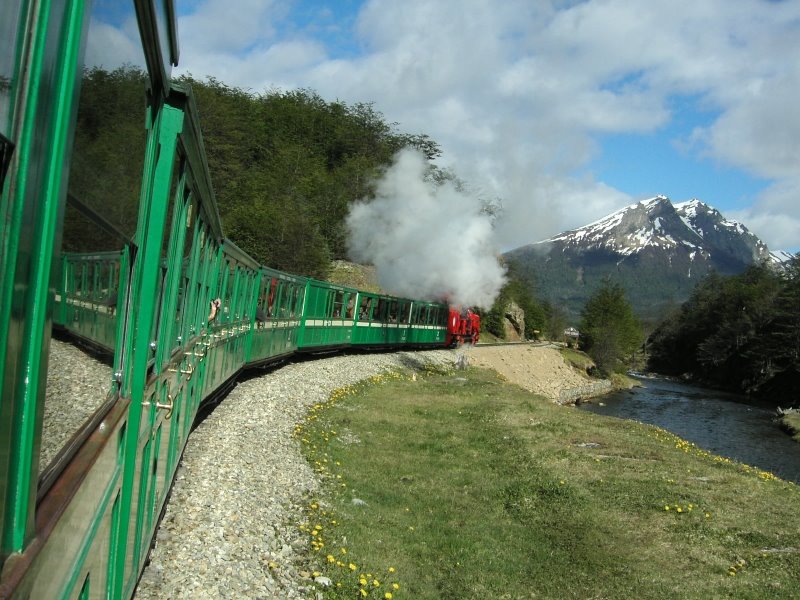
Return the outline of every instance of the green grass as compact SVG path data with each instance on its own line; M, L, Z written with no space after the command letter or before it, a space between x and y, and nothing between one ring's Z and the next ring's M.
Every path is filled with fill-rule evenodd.
M309 499L306 521L299 526L307 533L316 571L334 581L326 598L396 598L423 599L552 598L797 598L800 594L800 495L798 487L759 470L715 457L660 429L561 407L504 382L494 372L471 369L452 373L431 373L424 376L385 376L334 394L329 402L315 406L296 431L313 466L323 478L323 494Z
M589 368L594 366L594 362L586 353L567 347L560 348L560 353L567 363L576 369L585 373Z

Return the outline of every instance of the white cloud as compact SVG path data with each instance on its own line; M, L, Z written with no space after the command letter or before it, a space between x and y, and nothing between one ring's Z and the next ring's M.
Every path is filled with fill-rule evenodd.
M89 34L87 38L84 62L87 66L95 66L107 69L114 69L124 64L130 64L145 68L145 61L142 52L135 18L131 15L122 27L118 28L93 18L90 21Z
M293 26L279 3L251 0L231 11L228 3L209 0L180 22L183 66L197 77L209 73L228 83L260 91L271 86L315 88L324 98L375 102L376 108L406 131L427 133L444 147L445 161L472 182L505 199L506 212L516 211L503 244L525 243L592 220L631 202L632 198L600 181L574 179L600 150L597 133L653 133L670 122L674 96L691 96L719 117L699 128L685 146L690 151L774 182L752 207L747 225L774 217L795 224L800 217L800 156L800 114L794 106L800 83L800 2L705 0L701 2L594 0L579 3L471 0L372 0L365 2L355 22L353 44L364 51L356 57L337 56L313 37L315 30L302 31ZM756 231L772 248L799 246L798 234L773 226Z
M798 199L800 195L800 178L788 178L770 186L761 194L753 205L743 210L737 212L731 211L729 216L743 223L762 240L768 240L768 246L773 250L788 250L792 252L800 252L800 244L797 239L800 231L800 213L797 209Z
M285 9L282 3L275 0L236 0L235 5L228 0L206 0L197 5L191 13L180 17L180 42L190 56L198 49L202 55L218 53L232 56L246 54L256 48L268 46L275 41L275 23L285 16Z

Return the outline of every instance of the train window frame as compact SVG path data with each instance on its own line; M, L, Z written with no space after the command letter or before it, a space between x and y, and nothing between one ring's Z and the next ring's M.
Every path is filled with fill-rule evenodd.
M343 318L344 300L344 292L341 290L332 290L332 308L331 317L334 319L339 319Z
M403 325L407 325L411 323L410 314L412 304L407 301L398 301L398 323Z
M305 287L295 282L292 286L292 311L291 318L293 319L303 313L303 303Z
M357 294L352 292L347 292L345 295L345 318L349 320L354 318L355 311L356 299Z
M362 295L360 300L359 305L357 316L359 321L369 321L371 316L372 306L372 297L367 295Z
M10 167L12 157L15 147L13 143L0 132L0 193L2 192L7 174Z

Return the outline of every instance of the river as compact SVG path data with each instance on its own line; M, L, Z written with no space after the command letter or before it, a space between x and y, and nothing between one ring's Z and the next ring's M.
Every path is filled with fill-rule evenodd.
M786 480L800 483L800 445L783 432L775 420L775 409L754 404L741 397L660 378L637 378L642 387L610 394L580 405L580 409L599 414L634 420L662 427L708 451L770 472Z

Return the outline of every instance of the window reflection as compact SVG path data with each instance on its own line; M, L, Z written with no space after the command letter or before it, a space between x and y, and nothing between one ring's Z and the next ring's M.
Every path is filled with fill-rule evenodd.
M7 138L11 138L11 107L15 85L15 75L16 47L18 42L19 20L22 0L3 0L0 4L0 39L4 40L4 45L13 51L0 53L0 133Z
M70 169L60 251L54 260L54 333L50 348L47 391L39 465L40 475L55 466L54 460L66 444L110 397L113 387L112 366L119 312L124 303L124 290L120 290L122 252L131 244L135 234L146 141L144 122L148 78L132 4L106 0L95 0L91 14Z
M0 40L4 40L11 51L0 53L0 193L2 191L13 148L12 139L12 106L16 85L15 61L17 56L16 47L18 43L19 19L22 0L3 0L0 4Z

